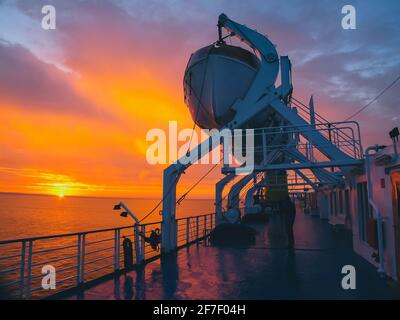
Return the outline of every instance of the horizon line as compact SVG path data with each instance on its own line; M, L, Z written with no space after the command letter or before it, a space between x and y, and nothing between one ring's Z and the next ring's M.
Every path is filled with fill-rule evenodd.
M99 196L79 195L64 195L64 198L90 198L111 199L125 199L146 200L160 200L160 197L148 197L150 198L142 197L128 197L106 196ZM59 196L55 194L30 193L24 192L14 192L0 191L0 195L16 195L37 196L41 196L54 197L58 198ZM211 198L188 198L188 200L214 200Z

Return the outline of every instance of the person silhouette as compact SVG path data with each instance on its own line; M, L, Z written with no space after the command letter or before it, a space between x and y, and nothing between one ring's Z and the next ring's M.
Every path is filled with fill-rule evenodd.
M288 249L293 249L295 240L294 239L293 225L294 225L296 214L296 209L295 205L291 200L288 194L287 196L281 203L281 211L284 217L284 221L286 233L288 241Z

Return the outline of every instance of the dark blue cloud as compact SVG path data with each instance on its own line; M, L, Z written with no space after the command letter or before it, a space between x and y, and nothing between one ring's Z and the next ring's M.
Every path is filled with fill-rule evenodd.
M77 92L72 85L72 75L62 71L53 65L44 62L40 60L27 49L19 45L10 44L0 38L0 107L7 107L11 106L29 112L37 112L68 113L100 119L105 119L110 117L97 109L97 107Z

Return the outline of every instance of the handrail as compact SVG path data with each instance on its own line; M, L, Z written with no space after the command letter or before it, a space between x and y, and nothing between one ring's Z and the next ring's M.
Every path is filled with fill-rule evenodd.
M20 298L30 299L32 292L38 298L54 293L45 291L41 292L40 281L45 275L41 273L42 266L53 265L56 269L56 278L57 290L69 289L108 274L118 272L124 268L121 264L124 260L124 256L120 249L122 245L122 235L133 239L132 243L133 265L136 266L159 257L160 253L156 251L139 236L139 232L148 233L150 228L146 230L146 226L157 225L162 229L162 221L157 221L143 224L70 233L5 240L0 241L0 245L20 245L16 247L10 247L9 255L0 257L0 271L2 275L0 287L10 290L11 294ZM178 248L189 245L194 242L198 243L202 239L207 236L215 224L215 212L196 216L185 217L176 219L178 227L177 231ZM66 243L60 246L60 242L54 243L45 242L44 248L41 242L50 239L69 239ZM128 232L121 235L121 230L131 229L135 232ZM7 252L7 250L0 250L0 253ZM95 234L102 235L91 238ZM114 236L109 236L113 230ZM87 250L90 245L91 251ZM113 240L113 245L109 244Z
M348 134L339 128L335 126L336 122L330 122L322 116L315 112L314 111L316 121L318 121L317 126L319 122L319 124L326 123L331 124L333 128L331 129L336 129L338 133L338 136L344 137L340 134L342 134L349 139L353 139ZM309 107L299 100L293 97L292 98L292 104L297 108L299 108L304 112L310 117L310 114ZM351 123L350 122L354 123L357 127L358 132L358 136L360 137L360 131L358 123L354 121L343 121ZM359 145L361 155L363 155L361 142L360 138L359 140L354 142L358 142L358 147ZM307 120L309 119L304 119Z
M361 159L363 155L359 126L357 122L351 121L344 121L342 122L337 122L317 123L314 125L309 124L297 125L290 125L274 127L256 128L253 133L254 136L273 136L277 134L283 134L288 135L293 134L297 134L301 135L305 132L317 132L325 136L325 138L329 139L329 133L332 132L336 135L333 140L328 142L329 144L333 144L343 152L355 159ZM275 144L269 145L263 142L262 146L254 146L252 150L261 150L265 147L269 149L275 148L279 145ZM306 143L295 142L297 143L292 144L298 148ZM340 133L336 134L338 130L345 134L348 139L344 137ZM347 134L345 130L349 131L351 135ZM234 137L239 133L234 133ZM287 146L287 144L282 144L282 146Z
M86 231L82 231L73 233L58 234L46 236L29 237L23 238L0 240L0 245L4 244L8 244L17 242L28 241L32 241L50 239L64 237L71 237L76 236L80 234L87 234L85 235L104 232L113 231L117 229L121 230L126 229L132 228L134 226L132 225L128 226L124 226L112 228L100 229ZM144 226L153 225L161 223L161 221L157 221L159 222L152 222L143 224L139 224L139 226ZM186 219L184 218L179 218L182 219Z
M132 228L132 224L131 226L127 226L112 228L94 230L86 231L71 233L60 234L45 236L29 237L25 238L21 238L5 240L0 240L0 245L18 242L27 241L32 241L50 239L64 237L71 237L76 236L80 234L91 234L103 232L113 231L116 229L121 229L119 230L125 229Z
M185 220L189 218L198 217L210 216L210 214L214 215L216 213L211 213L207 214L197 215L189 217L184 217L176 219L176 221Z
M292 101L292 103L296 108L300 108L304 113L310 117L310 114L309 107L305 105L305 104L294 98L293 99L295 102ZM322 116L315 112L314 111L315 117L315 118L317 121L315 124L317 125L323 123L327 123L332 124L332 123ZM346 134L347 133L342 133L349 138L351 137ZM337 127L333 125L334 130ZM296 102L297 100L297 104ZM307 120L306 118L305 120Z

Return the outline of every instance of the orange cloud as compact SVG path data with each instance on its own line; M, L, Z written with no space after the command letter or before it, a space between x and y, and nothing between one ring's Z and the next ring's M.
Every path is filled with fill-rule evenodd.
M2 122L0 131L0 191L47 193L56 194L62 190L66 194L77 195L151 197L160 197L162 189L162 172L165 166L150 166L145 157L148 144L145 140L147 131L153 128L168 130L168 121L177 120L180 129L193 127L191 117L183 102L182 79L187 60L193 51L214 41L216 36L215 24L218 8L207 10L193 22L192 15L173 20L161 19L163 6L157 6L158 15L147 19L132 15L120 7L109 2L65 2L57 2L59 23L51 42L61 54L57 64L72 72L63 72L60 68L46 62L46 57L29 51L29 40L24 47L0 41L0 111ZM318 89L320 93L316 98L316 110L331 121L342 117L334 99L322 98L321 79L329 79L334 59L329 57L329 64L321 59L319 69L306 62L296 64L296 56L301 59L301 53L293 52L295 88L295 95L306 102L312 90ZM270 30L272 39L287 50L303 46L304 52L309 53L315 41L294 23L284 25L282 19L277 19L275 11L259 13L257 9L251 16L257 16L260 30ZM177 194L183 194L210 167L194 166L181 179ZM193 191L195 197L212 197L214 193L214 184L220 176L219 169L215 169L210 177ZM40 38L43 31L34 29L35 39ZM30 13L30 4L26 3L23 7ZM275 19L264 19L269 14L273 14ZM312 89L310 78L317 84ZM317 48L323 47L319 42Z

